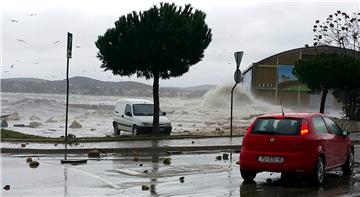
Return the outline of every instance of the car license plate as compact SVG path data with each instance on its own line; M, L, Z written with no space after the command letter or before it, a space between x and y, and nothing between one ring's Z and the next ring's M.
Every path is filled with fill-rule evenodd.
M264 163L282 163L284 162L284 158L283 157L269 156L259 156L258 159L259 162Z

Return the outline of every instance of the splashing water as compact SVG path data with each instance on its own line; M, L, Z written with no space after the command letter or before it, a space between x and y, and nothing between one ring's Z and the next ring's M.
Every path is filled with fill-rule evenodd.
M243 118L248 117L254 115L275 112L280 112L280 106L275 106L260 100L251 95L249 91L240 84L239 84L234 90L233 100L235 116L239 118ZM216 89L210 91L204 95L204 107L212 108L230 110L231 102L231 90L233 85L225 85L217 87Z

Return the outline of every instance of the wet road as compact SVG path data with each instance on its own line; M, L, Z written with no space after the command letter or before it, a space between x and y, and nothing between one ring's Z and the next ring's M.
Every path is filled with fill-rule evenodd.
M2 169L1 178L3 186L7 184L12 187L9 191L2 190L2 196L132 196L360 196L360 166L356 167L354 174L350 177L341 177L341 171L333 171L326 174L325 182L322 187L314 187L305 182L286 184L280 181L280 173L259 173L255 179L256 183L244 183L239 172L239 168L235 163L238 159L239 153L233 153L232 160L225 160L217 161L215 157L225 152L214 152L210 153L200 152L176 155L120 155L116 154L104 156L99 159L88 160L86 165L78 165L60 164L60 159L64 159L62 155L36 155L31 158L40 162L40 167L31 169L26 162L27 155L14 155L2 154ZM171 158L171 165L163 164L164 158ZM86 155L70 155L67 157L86 158ZM143 191L141 185L149 185L149 190ZM185 177L183 184L179 180L181 176ZM358 154L355 159L359 161ZM360 151L358 147L356 151Z

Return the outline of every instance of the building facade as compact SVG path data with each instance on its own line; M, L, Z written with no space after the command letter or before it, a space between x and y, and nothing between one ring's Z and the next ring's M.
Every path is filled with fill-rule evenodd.
M312 91L305 85L299 82L297 77L291 72L295 66L295 62L301 59L314 57L316 55L322 53L347 53L348 50L341 48L324 45L320 46L299 48L279 53L252 64L243 72L243 83L246 88L250 90L252 94L261 99L274 104L278 104L280 103L285 106L312 107L318 107L320 100L320 95ZM338 108L339 105L330 92L328 95L326 104L328 108Z

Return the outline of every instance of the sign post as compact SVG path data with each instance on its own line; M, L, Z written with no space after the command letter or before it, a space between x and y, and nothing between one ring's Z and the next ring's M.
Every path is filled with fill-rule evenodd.
M241 71L239 69L240 64L242 59L243 53L243 51L237 51L239 52L235 52L234 54L236 62L236 70L234 74L234 78L235 84L232 89L231 92L231 109L230 126L230 137L232 137L233 129L232 125L233 125L233 92L238 83L242 82L241 81Z
M62 159L61 162L63 164L69 163L72 164L80 164L85 163L88 161L86 159L76 160L75 159L69 160L67 158L67 143L68 135L67 131L68 127L68 114L69 96L69 60L72 56L72 42L73 38L72 33L68 32L67 35L67 46L66 55L67 59L66 78L66 104L65 130L64 142L65 148L65 153L63 161Z
M64 138L65 148L65 156L64 158L66 161L67 157L67 139L68 135L67 131L68 127L68 109L69 91L69 59L71 58L72 52L72 37L73 39L72 33L68 32L67 35L67 62L66 79L66 110L65 127L65 134Z

